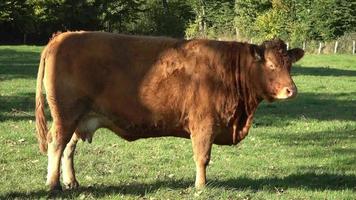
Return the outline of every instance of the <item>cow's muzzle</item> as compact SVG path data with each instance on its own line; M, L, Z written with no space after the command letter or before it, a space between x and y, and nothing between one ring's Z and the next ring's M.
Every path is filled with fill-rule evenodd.
M294 98L297 94L297 89L295 85L293 83L293 85L288 87L284 87L280 90L276 96L276 99L289 99Z

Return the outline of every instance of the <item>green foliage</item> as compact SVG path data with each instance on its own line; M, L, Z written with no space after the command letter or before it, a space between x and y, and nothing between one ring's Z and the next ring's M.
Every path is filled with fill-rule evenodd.
M183 37L187 24L187 22L193 18L193 13L189 5L183 1L175 0L167 1L165 5L166 7L162 4L161 0L152 0L146 2L145 8L145 12L141 12L139 16L137 21L137 25L132 28L132 32L141 34L152 35L159 35L179 37Z
M244 38L257 38L258 28L255 24L257 17L262 13L264 13L273 6L269 0L237 0L235 4L235 10L236 14L235 23L237 28L238 28L240 36Z
M235 13L234 12L234 0L223 0L219 1L209 0L191 0L190 4L192 7L195 14L195 19L190 22L186 31L186 35L188 38L195 37L204 37L215 38L227 35L233 35L235 31L233 22Z
M135 23L140 12L142 12L141 4L145 2L142 0L124 0L114 1L99 0L97 3L100 9L99 11L101 15L100 17L102 25L104 26L106 31L113 32L111 31L122 32L128 32L127 27L131 24Z
M24 33L26 33L33 32L35 29L34 25L35 26L34 22L35 18L33 7L33 6L29 1L25 0L16 0L4 1L4 0L0 2L0 26L4 24L11 24L12 27L19 30Z
M326 20L327 25L324 25L329 28L329 32L325 35L325 39L334 39L338 37L343 35L346 32L355 32L356 30L356 2L353 0L336 0L331 3L330 4L331 9L329 9L330 13L330 17Z
M36 14L39 19L42 22L38 28L41 29L45 28L49 33L58 31L73 30L79 30L84 29L93 30L100 27L100 22L97 17L99 13L96 2L87 0L51 0L47 1L41 0L34 0L36 7Z
M297 43L307 40L316 40L327 41L338 38L348 32L354 32L356 25L356 3L351 0L274 0L268 1L242 0L236 2L237 15L236 22L237 27L239 27L243 37L253 38L259 41L276 37L280 37L293 43Z
M252 39L256 42L278 37L288 41L293 45L312 40L323 41L329 41L334 40L348 33L356 32L356 2L352 0L217 0L105 0L2 0L0 4L0 31L1 37L0 42L22 37L43 38L39 40L46 41L53 32L71 30L101 30L111 32L152 35L161 35L190 38L195 37L226 39L236 38L241 39Z
M287 39L288 36L289 24L288 16L290 12L290 8L280 2L276 1L275 0L272 4L272 9L270 9L257 17L256 20L255 24L257 28L257 33L256 38L261 38L260 41L261 43L263 40L276 38Z

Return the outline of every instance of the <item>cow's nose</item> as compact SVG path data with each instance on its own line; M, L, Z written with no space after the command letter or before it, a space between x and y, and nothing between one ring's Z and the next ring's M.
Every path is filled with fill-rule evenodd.
M297 92L297 90L295 86L290 86L292 87L286 87L284 88L286 96L288 97L286 98L291 98L296 96Z

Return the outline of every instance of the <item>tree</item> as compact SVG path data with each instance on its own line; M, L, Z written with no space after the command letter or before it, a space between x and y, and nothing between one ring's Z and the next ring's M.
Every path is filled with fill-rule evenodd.
M356 3L351 0L274 0L268 1L246 0L242 1L237 0L236 5L237 13L236 24L243 36L256 39L259 41L272 38L277 37L296 43L307 40L317 40L326 41L338 38L348 32L355 31L356 23L355 13L356 7Z
M262 13L266 12L268 9L272 8L272 3L268 0L236 0L235 7L235 11L236 15L235 20L235 25L239 31L239 34L244 38L256 38L259 30L258 29L255 25L257 17Z
M94 30L100 28L100 21L98 17L99 11L97 5L97 1L83 0L34 0L35 4L35 8L36 14L40 20L42 24L46 26L52 32L58 31L73 30Z
M328 17L326 21L322 20L321 21L327 22L324 24L325 28L325 34L324 39L326 40L335 39L341 36L346 32L356 31L356 2L352 0L336 0L328 2L328 10L326 11L330 12L330 17Z
M2 1L0 4L0 24L3 29L11 34L22 35L23 37L23 43L26 43L27 38L27 34L31 33L35 31L35 20L33 7L28 1L24 0L14 0L10 1Z
M128 32L127 25L131 23L135 23L138 18L140 12L145 11L141 8L145 1L141 0L113 0L109 1L105 0L99 0L97 4L99 5L101 14L100 17L102 23L105 28L105 30L110 32L114 31L121 32Z
M138 17L135 24L130 29L132 33L142 34L149 35L158 35L178 37L184 37L184 32L186 29L188 23L194 16L192 12L191 7L184 1L178 0L174 0L166 1L167 5L166 5L160 0L150 0L145 3L143 7L144 11L139 13Z
M0 5L0 41L25 41L29 38L42 38L38 41L47 41L52 32L71 30L104 30L110 32L117 32L133 34L160 35L184 37L232 38L233 35L238 34L240 39L252 39L256 42L276 37L281 38L295 44L308 40L328 41L336 39L345 34L356 32L356 0L145 0L7 0L1 0Z
M189 2L195 15L194 21L190 21L188 28L186 31L186 35L189 37L206 37L215 38L219 36L228 35L234 34L234 0L222 0L218 1L212 0L190 0Z

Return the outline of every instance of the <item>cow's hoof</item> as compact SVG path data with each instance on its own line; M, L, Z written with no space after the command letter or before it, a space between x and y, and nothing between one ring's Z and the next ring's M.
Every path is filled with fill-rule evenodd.
M55 193L63 191L62 190L62 188L60 184L56 184L58 185L49 186L49 189L50 193Z
M70 190L75 189L79 187L79 183L75 180L69 183L64 183L64 185L65 189L66 189Z
M196 182L195 185L195 189L198 190L204 190L206 187L206 183L204 182Z

